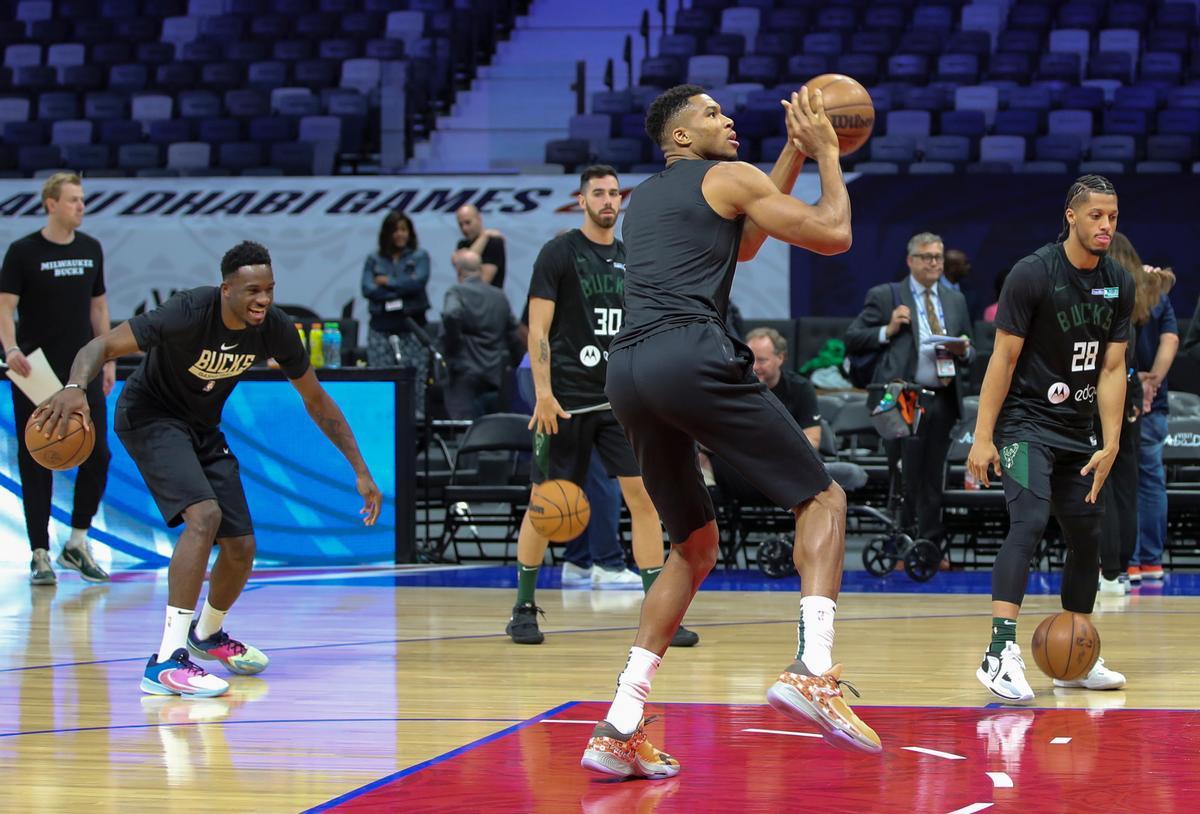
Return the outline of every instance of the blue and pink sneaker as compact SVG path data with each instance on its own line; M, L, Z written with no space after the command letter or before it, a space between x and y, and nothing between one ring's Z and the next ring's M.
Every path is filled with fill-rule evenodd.
M258 649L230 637L224 630L220 630L202 641L195 637L196 624L194 620L189 630L187 645L190 652L199 659L220 661L231 673L242 675L253 675L261 672L268 666L269 658Z
M154 695L174 695L199 698L218 696L229 690L229 684L221 678L211 675L191 661L186 650L181 648L173 653L170 659L162 662L157 662L157 654L151 656L145 670L141 685L142 691Z

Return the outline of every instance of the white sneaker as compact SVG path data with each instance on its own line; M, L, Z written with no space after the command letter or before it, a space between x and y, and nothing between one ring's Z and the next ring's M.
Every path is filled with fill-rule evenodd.
M563 562L562 569L561 583L563 587L577 587L591 585L593 574L593 567L582 568L570 562Z
M597 565L593 567L591 577L592 587L597 588L630 589L643 587L640 575L628 569L610 570Z
M1119 577L1111 580L1105 578L1101 576L1099 582L1099 593L1108 595L1123 596L1126 594L1126 586Z
M1098 658L1096 663L1091 670L1084 678L1070 681L1055 679L1053 682L1055 687L1070 688L1080 688L1092 690L1113 690L1122 688L1126 682L1125 676L1104 666L1104 658Z
M993 694L1007 701L1020 702L1028 701L1034 699L1034 694L1025 677L1025 665L1022 658L1019 646L1011 642L1007 642L1001 654L986 653L981 665L977 670L976 675L980 682Z

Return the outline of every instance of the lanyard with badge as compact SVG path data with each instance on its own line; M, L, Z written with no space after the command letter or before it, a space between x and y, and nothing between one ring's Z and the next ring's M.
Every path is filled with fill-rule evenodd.
M950 378L956 375L955 361L953 356L943 343L934 346L936 374L939 378ZM924 302L926 289L922 288L919 292L914 291L914 301L921 328L927 335L933 336L935 333L929 323L927 311ZM931 293L931 298L934 302L938 320L944 333L946 322L940 298Z

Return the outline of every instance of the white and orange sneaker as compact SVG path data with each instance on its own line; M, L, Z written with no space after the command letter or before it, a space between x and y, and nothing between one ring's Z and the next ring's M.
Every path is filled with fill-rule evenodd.
M778 711L795 719L812 722L819 726L827 742L838 747L848 747L874 754L883 751L880 737L855 714L842 695L841 686L845 683L857 697L858 691L847 682L841 680L842 665L837 664L821 676L813 676L803 662L798 660L791 665L767 691L768 703Z
M633 733L627 735L620 732L610 723L602 720L596 726L587 744L581 762L583 768L620 778L641 777L652 779L663 779L672 777L679 773L681 767L678 761L668 754L659 750L649 742L644 731L647 721L643 719Z

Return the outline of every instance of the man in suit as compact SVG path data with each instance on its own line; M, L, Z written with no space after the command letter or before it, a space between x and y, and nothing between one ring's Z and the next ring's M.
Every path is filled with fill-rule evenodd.
M864 308L848 329L846 337L847 352L854 354L873 352L879 353L872 384L884 384L898 379L919 384L931 393L922 396L923 415L917 435L889 448L889 462L903 461L905 503L902 523L907 527L915 526L920 537L937 541L942 537L941 504L945 464L952 428L962 413L961 404L967 385L967 368L974 354L971 344L971 323L964 295L946 285L942 278L945 257L942 238L926 231L910 238L907 248L908 277L899 282L874 286L867 294ZM868 405L874 407L882 393L875 389L868 396ZM931 339L938 336L960 338L956 341Z

